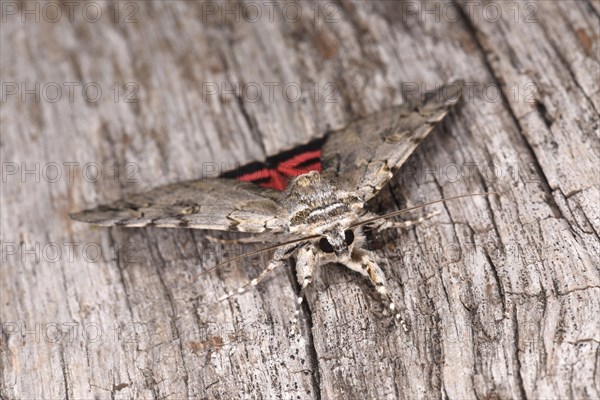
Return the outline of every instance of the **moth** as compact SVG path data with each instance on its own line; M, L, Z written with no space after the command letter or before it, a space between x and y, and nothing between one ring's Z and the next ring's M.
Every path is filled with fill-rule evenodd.
M187 181L170 184L71 215L74 220L105 226L139 227L150 226L243 232L255 234L248 241L275 243L266 250L273 250L273 257L259 276L225 297L240 293L257 284L271 272L285 264L288 258L295 256L298 283L303 291L311 283L315 267L329 263L339 263L369 279L376 289L387 301L392 312L396 308L386 287L386 281L377 256L365 248L365 228L382 229L397 226L385 218L397 215L397 211L381 217L365 209L365 203L376 196L421 142L459 99L464 85L461 80L443 86L418 98L361 119L293 151L225 173L219 178Z

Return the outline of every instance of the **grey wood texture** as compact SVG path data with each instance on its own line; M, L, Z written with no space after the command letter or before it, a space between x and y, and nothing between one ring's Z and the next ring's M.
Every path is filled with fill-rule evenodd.
M367 399L399 398L600 399L600 204L599 185L600 34L598 1L548 1L496 2L484 1L450 3L382 1L204 3L193 1L54 3L61 16L45 2L2 2L0 146L2 160L0 306L0 398L92 399L278 398ZM274 274L254 290L219 304L215 299L257 275L269 255L255 257L194 279L218 261L255 248L247 245L210 243L203 231L164 229L104 229L72 221L67 214L161 184L210 175L223 168L273 155L372 112L403 102L404 95L462 77L471 85L463 100L432 133L369 208L381 213L458 194L499 191L499 196L459 200L411 214L408 219L437 209L442 213L409 230L390 230L373 237L371 245L387 262L383 267L391 291L409 323L409 333L394 325L368 281L336 264L318 270L299 319L301 335L289 335L298 291L291 267Z

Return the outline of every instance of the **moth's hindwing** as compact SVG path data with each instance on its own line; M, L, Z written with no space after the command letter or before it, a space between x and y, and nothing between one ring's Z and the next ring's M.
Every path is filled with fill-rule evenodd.
M322 166L324 175L347 183L349 189L365 202L376 195L438 122L442 120L451 106L458 102L465 82L458 81L446 85L434 92L428 93L422 101L409 101L403 104L372 115L352 123L340 130L329 134L322 150Z
M151 225L161 227L175 227L199 229L208 229L247 232L282 232L284 228L284 213L280 203L281 192L262 188L247 182L230 181L223 179L207 179L201 180L180 182L155 188L147 192L134 195L112 203L71 215L72 219L104 226L116 226L139 227Z
M311 171L316 171L321 172L321 148L325 140L324 137L313 140L308 143L270 157L264 162L253 162L236 169L226 172L221 175L222 178L235 179L242 181L252 182L261 186L281 191L285 190L289 182L290 178L304 174Z

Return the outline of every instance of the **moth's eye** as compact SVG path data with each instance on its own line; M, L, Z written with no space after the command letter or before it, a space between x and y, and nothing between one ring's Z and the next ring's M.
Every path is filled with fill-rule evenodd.
M319 240L319 247L323 252L328 253L333 253L334 251L333 247L328 241L325 237L324 237Z
M352 244L354 240L354 234L352 230L347 230L344 232L345 236L345 241L348 246Z

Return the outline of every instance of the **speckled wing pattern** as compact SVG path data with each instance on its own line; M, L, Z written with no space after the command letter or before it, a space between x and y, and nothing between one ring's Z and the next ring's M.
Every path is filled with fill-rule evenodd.
M450 109L460 98L464 84L461 80L444 85L435 91L427 93L422 99L410 101L356 121L338 131L331 132L322 149L322 167L324 176L333 179L338 179L340 184L345 183L346 188L366 202L377 194L437 123L443 119Z
M251 183L224 179L206 179L202 180L187 181L161 186L144 193L136 194L110 204L70 215L73 219L103 226L115 226L138 227L148 226L222 230L257 233L264 232L282 232L285 213L280 204L281 192L269 189L262 188Z
M263 232L282 233L287 231L288 213L283 204L286 193L239 180L219 178L179 182L155 188L147 192L130 196L110 204L73 214L72 219L104 226L142 227L147 226L205 229L259 233ZM365 202L376 195L432 129L435 124L443 119L450 107L458 101L463 87L463 82L454 82L426 95L422 101L411 101L356 121L339 131L331 132L322 140L321 163L313 163L311 168L322 169L323 178L356 194L358 198Z

